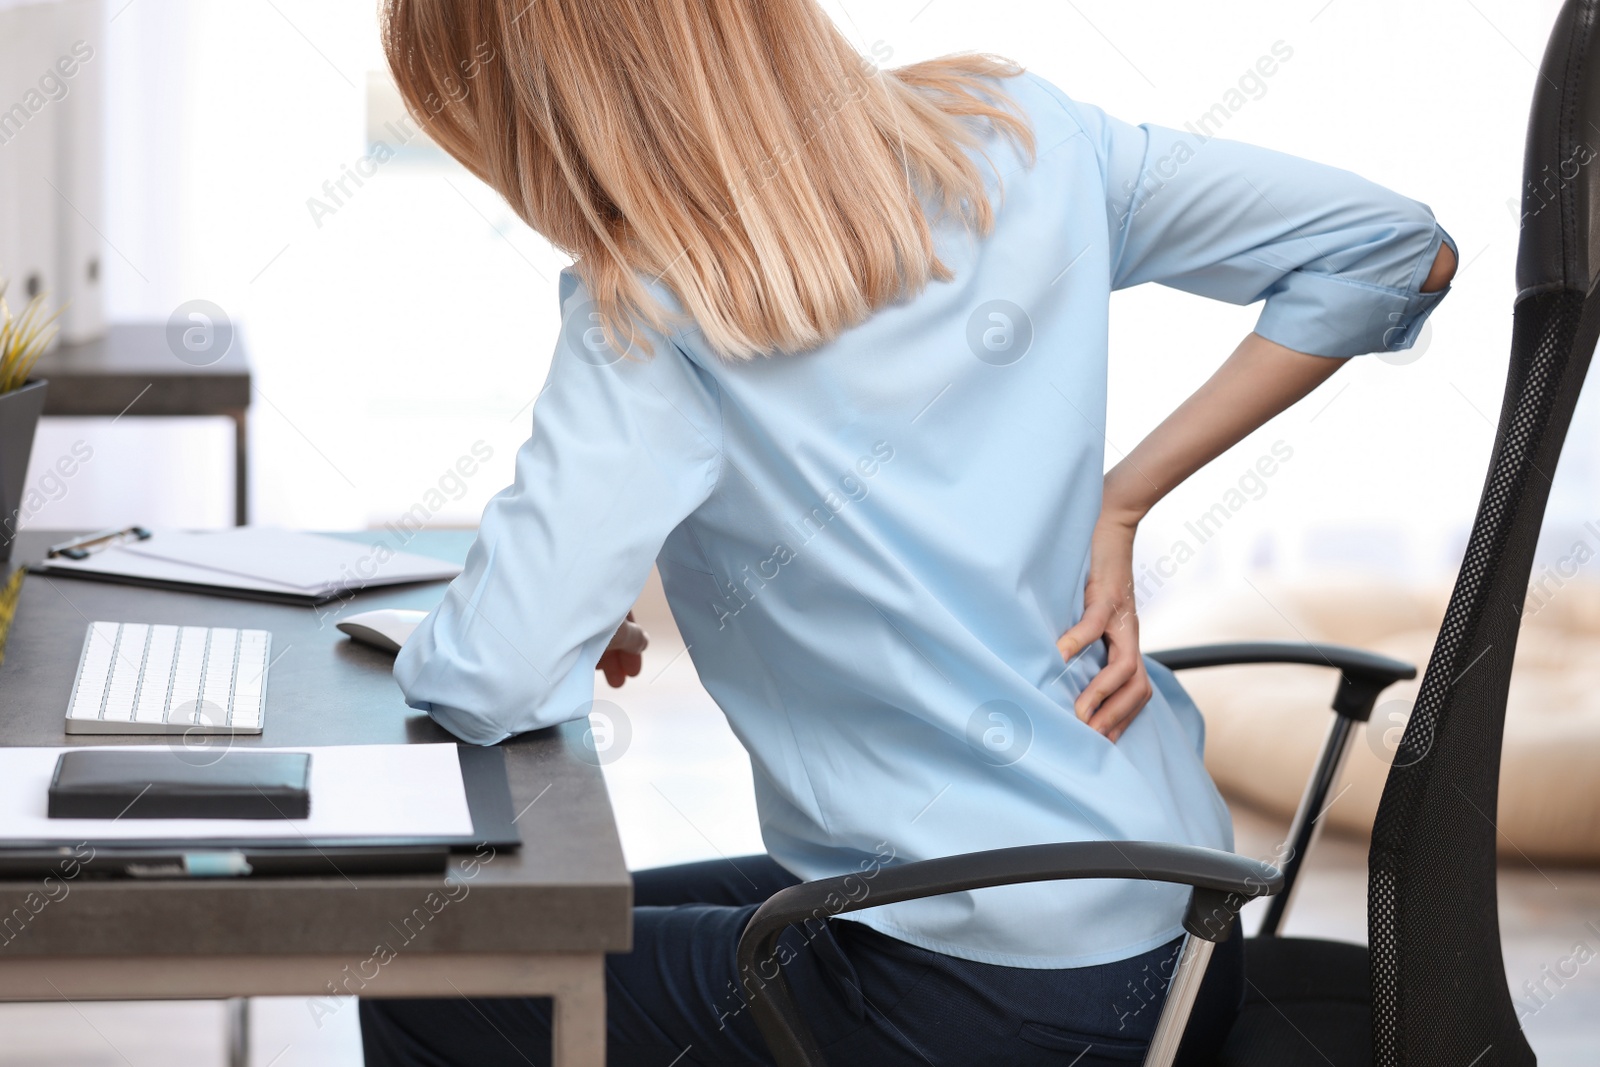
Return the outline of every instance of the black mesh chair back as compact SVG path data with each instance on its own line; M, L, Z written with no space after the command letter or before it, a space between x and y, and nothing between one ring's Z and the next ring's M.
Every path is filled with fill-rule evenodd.
M1506 701L1524 599L1551 482L1600 329L1600 303L1595 294L1600 247L1600 0L1568 0L1560 11L1541 66L1528 129L1510 366L1493 454L1467 551L1414 707L1391 768L1376 820L1369 859L1369 926L1375 1062L1380 1067L1499 1067L1536 1062L1516 1017L1502 961L1496 898L1497 792Z

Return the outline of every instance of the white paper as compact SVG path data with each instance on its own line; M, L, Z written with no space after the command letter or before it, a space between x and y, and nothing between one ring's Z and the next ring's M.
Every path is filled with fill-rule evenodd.
M392 549L378 536L371 543L274 528L249 526L208 533L158 532L147 540L126 542L119 546L123 552L295 588L303 593L319 593L375 585L448 578L460 573L459 565Z
M7 840L65 840L98 842L138 839L248 839L290 844L308 838L471 836L473 828L455 744L421 744L237 748L237 752L310 752L311 814L307 819L64 819L47 817L48 790L58 757L65 751L83 751L85 746L37 748L0 746L0 836ZM170 751L174 758L192 762L229 758L225 740L204 748L173 745L107 746L119 751Z

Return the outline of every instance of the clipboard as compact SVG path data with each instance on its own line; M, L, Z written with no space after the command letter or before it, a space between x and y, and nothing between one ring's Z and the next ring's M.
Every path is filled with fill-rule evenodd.
M53 565L47 562L27 565L28 573L51 577L62 577L146 588L164 591L224 597L302 607L317 607L338 599L348 598L352 593L334 593L318 597L286 591L251 588L239 585L220 586L216 584L105 573Z
M461 573L461 565L408 552L388 544L380 534L359 539L257 527L242 527L209 533L155 532L136 526L79 537L50 548L46 559L29 566L30 573L114 583L164 590L314 607L370 589L398 587L447 580Z

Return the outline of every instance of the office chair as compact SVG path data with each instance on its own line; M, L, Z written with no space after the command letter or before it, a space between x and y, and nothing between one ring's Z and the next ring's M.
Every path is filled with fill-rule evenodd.
M1172 670L1241 663L1285 662L1326 665L1339 671L1332 727L1292 824L1283 871L1211 850L1137 842L1078 842L1013 848L895 865L878 872L870 894L853 901L849 876L801 884L775 894L754 914L738 946L739 963L754 1017L781 1067L822 1067L825 1062L778 967L765 967L785 927L879 904L1016 882L1079 878L1142 878L1192 885L1186 943L1145 1064L1166 1067L1174 1060L1213 943L1227 936L1235 914L1251 897L1272 897L1261 933L1246 942L1247 999L1216 1067L1520 1067L1537 1062L1516 1018L1502 959L1496 900L1496 810L1504 713L1522 606L1554 471L1600 331L1600 180L1592 163L1600 152L1600 0L1567 0L1559 12L1540 68L1527 137L1510 365L1495 446L1462 566L1413 709L1386 781L1369 852L1368 947L1277 936L1295 878L1352 735L1386 685L1416 673L1406 664L1351 649L1287 643L1208 646L1154 654Z

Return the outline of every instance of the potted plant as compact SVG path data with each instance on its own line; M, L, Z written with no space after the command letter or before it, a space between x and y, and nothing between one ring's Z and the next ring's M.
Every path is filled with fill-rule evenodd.
M36 361L54 338L59 311L47 313L44 295L33 297L19 314L14 314L5 299L6 284L0 280L0 564L9 561L18 526L29 459L46 392L47 381L30 379Z

